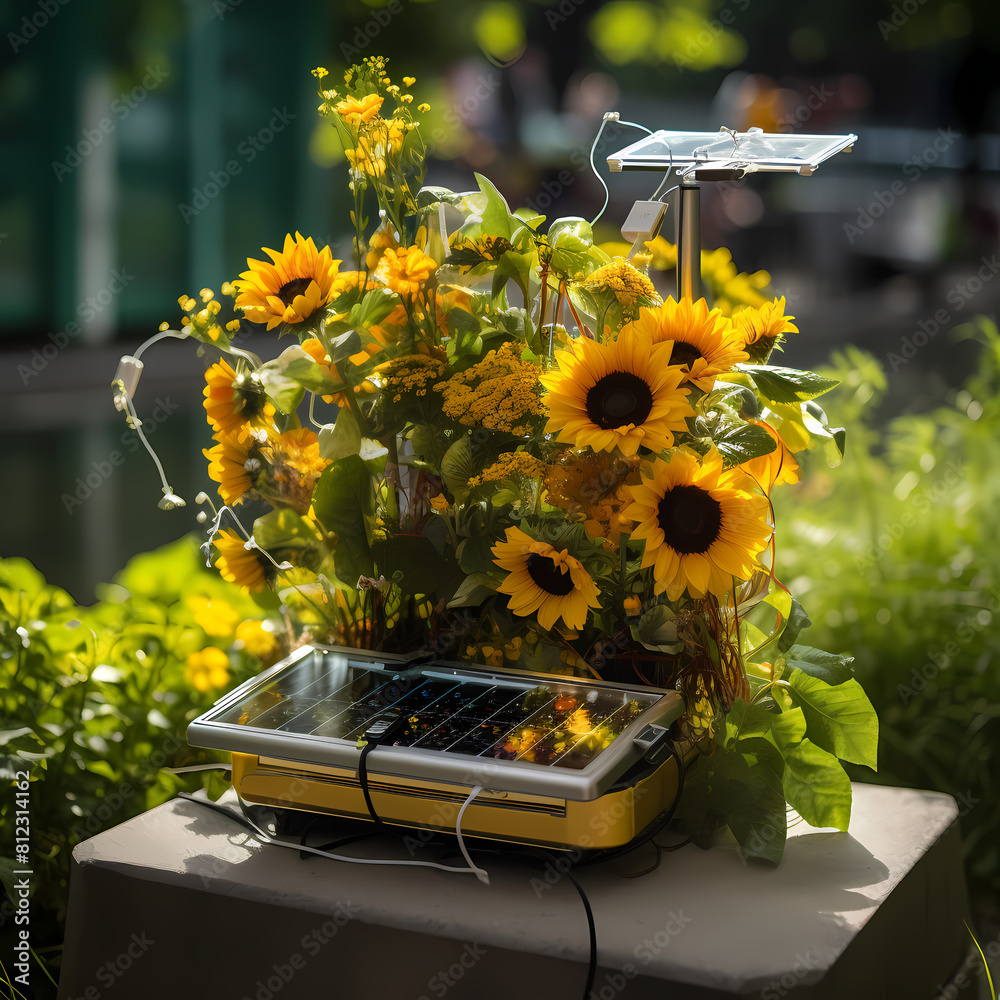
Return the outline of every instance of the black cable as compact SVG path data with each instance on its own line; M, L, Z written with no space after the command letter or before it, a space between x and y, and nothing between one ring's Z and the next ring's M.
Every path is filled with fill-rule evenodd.
M376 812L370 794L367 773L367 756L378 744L377 739L370 739L362 749L358 765L358 773L359 781L370 817L375 824L380 827L385 825Z

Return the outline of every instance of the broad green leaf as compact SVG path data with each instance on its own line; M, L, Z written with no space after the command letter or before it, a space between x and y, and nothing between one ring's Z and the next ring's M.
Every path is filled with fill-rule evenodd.
M852 794L850 780L837 758L814 744L808 739L803 739L799 744L784 753L785 768L783 778L784 795L788 802L810 824L817 827L832 827L845 832L850 822Z
M725 718L726 730L726 747L737 740L744 740L749 738L763 736L770 731L774 714L756 705L750 705L741 698L737 698Z
M789 677L790 693L794 704L802 709L807 722L807 735L814 743L843 760L877 769L878 718L860 684L852 678L834 686L799 669L793 669Z
M441 462L441 474L447 488L451 494L461 501L468 492L469 488L468 483L471 478L476 475L477 470L469 435L464 435L453 443L446 452Z
M805 738L806 730L806 720L801 708L792 708L771 716L771 735L782 754L799 743Z
M261 547L269 551L289 548L304 549L316 544L316 531L301 515L290 509L285 508L273 510L255 520L253 528L254 538Z
M316 485L313 496L313 508L322 524L339 537L334 558L337 575L345 581L354 582L362 575L371 576L373 565L370 544L371 540L374 493L371 473L360 457L355 455L334 462L324 471Z
M477 606L495 593L490 576L484 573L474 573L465 577L447 606L451 608L458 607Z
M789 668L796 668L831 685L839 685L853 677L853 670L851 665L854 661L854 657L832 653L806 645L794 644L786 650L786 658Z
M839 384L837 380L826 378L811 372L772 366L749 366L737 365L737 370L747 374L753 381L763 399L770 403L787 403L800 402L813 399L827 392Z
M678 641L676 617L672 609L667 605L656 605L644 613L636 624L631 626L631 633L633 638L647 648L671 654L679 652L683 647L683 643Z
M768 454L775 450L777 444L764 428L749 423L738 426L715 441L718 450L724 457L726 466L734 466Z
M325 426L319 431L318 438L320 457L335 461L353 455L359 455L362 437L356 417L349 406L344 406L339 411L335 424Z

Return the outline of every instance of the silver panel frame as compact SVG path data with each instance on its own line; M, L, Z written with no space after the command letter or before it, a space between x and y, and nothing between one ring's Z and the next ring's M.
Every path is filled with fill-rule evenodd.
M589 764L577 772L524 761L474 757L412 747L380 746L369 752L368 771L401 779L416 778L471 787L588 802L604 794L624 772L643 757L644 751L633 739L649 723L666 727L682 715L685 705L676 691L542 673L472 665L455 661L437 661L422 668L433 675L477 678L499 682L579 683L591 688L659 696L657 700L626 726L620 735ZM333 645L309 645L294 651L291 655L223 696L210 710L188 724L188 742L194 746L322 765L357 768L360 751L353 741L326 736L260 730L216 720L219 715L307 657L339 652L355 660L404 665L418 655L402 656Z

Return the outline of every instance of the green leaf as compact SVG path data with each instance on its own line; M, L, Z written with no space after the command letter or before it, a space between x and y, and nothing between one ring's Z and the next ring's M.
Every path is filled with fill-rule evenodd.
M358 455L361 448L362 435L356 418L349 405L340 409L335 424L325 426L319 431L318 438L320 454L322 458L336 461L352 455Z
M764 428L751 424L741 424L714 442L718 450L724 457L726 466L737 465L768 454L775 450L777 444Z
M790 694L795 705L802 708L807 722L807 735L818 745L843 760L877 769L878 718L860 684L852 678L834 686L799 669L794 669L789 676Z
M736 370L744 373L751 378L762 398L771 403L795 403L813 399L827 392L839 384L837 380L826 378L811 372L780 367L766 366L737 365Z
M338 540L334 559L337 575L343 580L352 582L362 575L370 576L373 571L371 547L372 520L374 507L374 492L371 473L360 457L355 455L334 462L324 471L316 485L313 496L313 506L317 516L327 529L337 534Z
M794 643L800 632L809 627L812 623L803 607L795 598L791 598L791 604L790 611L787 615L787 621L778 642L777 647L780 652L786 652Z
M653 607L644 613L636 624L631 626L631 633L633 638L647 648L675 655L683 648L683 642L678 641L676 617L672 609L668 605L662 604Z
M462 500L469 490L468 481L478 472L469 435L465 435L453 443L446 452L441 462L441 474L447 488L456 499Z
M495 593L490 576L484 573L473 573L465 577L447 606L451 608L458 607L477 606Z
M854 661L854 657L831 653L805 645L793 644L786 650L786 658L789 668L796 668L831 685L839 685L850 679L854 675L851 665Z
M773 714L757 705L750 705L741 698L737 698L725 718L726 728L725 746L729 746L734 741L763 736L770 731L773 718Z
M792 708L771 716L771 734L779 750L783 755L804 739L807 727L806 720L801 708Z
M302 549L316 544L316 533L314 528L293 510L285 508L273 510L255 520L253 528L253 535L259 545L266 550L286 549L293 548Z
M810 825L818 827L832 827L845 832L848 828L851 815L852 790L849 778L837 758L804 738L799 744L784 754L785 766L783 781L784 795L788 802Z

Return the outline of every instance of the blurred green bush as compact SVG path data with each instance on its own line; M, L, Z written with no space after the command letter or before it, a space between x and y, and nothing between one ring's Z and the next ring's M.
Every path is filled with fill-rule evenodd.
M836 355L823 373L842 382L827 398L830 419L847 426L847 454L837 471L811 469L798 486L775 494L778 575L799 596L814 622L806 641L823 648L854 654L857 675L881 717L881 739L878 776L856 769L856 779L946 791L958 800L970 885L977 896L995 898L1000 886L1000 804L994 782L1000 747L1000 635L994 623L1000 602L1000 337L994 323L981 318L955 331L957 337L976 339L982 345L979 369L945 404L928 413L900 416L878 430L874 414L888 383L877 360L854 347Z
M210 759L186 746L186 725L224 692L281 655L277 637L260 626L242 623L264 619L261 608L205 566L194 535L137 558L99 592L100 600L91 607L78 607L66 592L49 584L24 558L0 562L0 783L10 792L0 797L0 879L10 900L13 869L31 867L31 942L47 966L57 968L67 899L71 851L77 843L173 797L179 791L207 787L214 798L227 787L221 771L204 771L180 776L163 769ZM30 835L27 853L18 858L15 832L18 806L26 806ZM31 781L21 801L10 784L27 770ZM216 674L204 671L202 649L222 650L208 656ZM0 940L11 933L9 911L0 922ZM32 976L32 987L42 988L41 976Z

